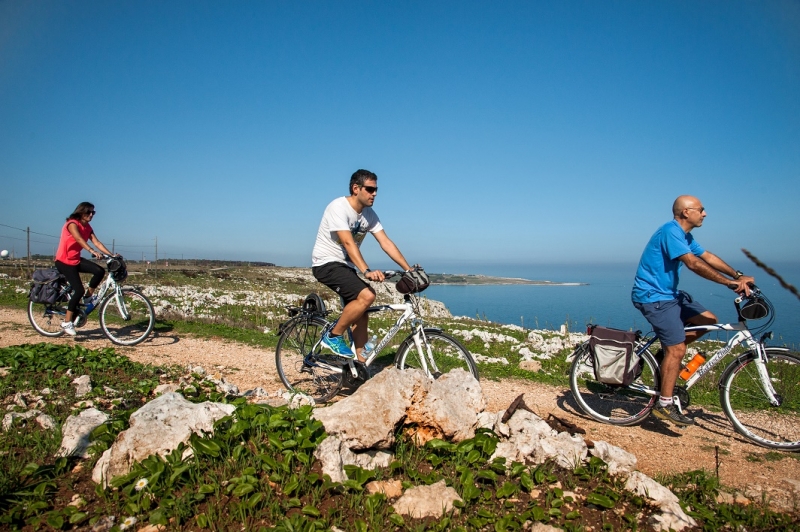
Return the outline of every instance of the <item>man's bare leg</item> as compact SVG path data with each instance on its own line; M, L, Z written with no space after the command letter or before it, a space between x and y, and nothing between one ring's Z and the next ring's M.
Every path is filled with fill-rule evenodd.
M348 327L353 326L352 330L355 352L359 354L359 360L364 360L360 357L360 353L367 340L368 328L368 317L365 312L375 301L375 293L369 288L364 288L359 294L357 298L346 305L345 306L337 323L330 332L335 336L343 334Z
M717 317L709 311L706 311L689 319L688 322L693 325L708 325L717 323ZM686 334L685 344L689 344L695 341L704 335L707 331L687 331Z

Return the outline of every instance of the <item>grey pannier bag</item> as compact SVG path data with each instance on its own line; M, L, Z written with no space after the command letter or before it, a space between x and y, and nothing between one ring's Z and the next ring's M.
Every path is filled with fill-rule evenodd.
M595 376L598 381L606 384L619 385L628 385L636 379L640 358L635 352L636 333L622 330L590 325L590 336L589 345L593 355Z
M66 282L65 277L55 268L47 268L49 269L35 270L33 274L33 281L29 295L29 300L35 303L49 304L51 305L56 303L62 287Z

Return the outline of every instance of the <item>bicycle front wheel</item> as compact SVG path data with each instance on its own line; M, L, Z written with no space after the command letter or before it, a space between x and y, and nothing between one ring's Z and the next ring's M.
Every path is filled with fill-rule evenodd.
M131 288L123 288L104 299L100 305L99 318L102 331L113 343L126 346L136 345L145 340L153 330L155 323L155 311L150 301L138 290Z
M396 357L396 365L397 369L418 368L423 370L427 367L428 376L435 379L455 368L461 368L473 375L475 379L479 380L477 366L470 352L455 339L446 334L434 329L425 329L421 342L421 351L417 348L412 335L405 339L399 348ZM423 366L423 356L425 364Z
M800 358L798 354L774 348L766 348L766 369L769 380L780 404L775 407L770 401L763 387L757 368L758 354L751 352L743 354L727 367L721 378L720 398L723 410L739 434L759 445L784 450L800 450Z
M40 303L36 303L29 301L27 312L29 320L34 329L40 334L47 337L58 337L63 335L64 331L61 327L61 323L65 318L66 308L57 303L53 305Z
M327 402L338 394L343 384L343 371L349 371L342 357L321 353L319 343L323 332L328 325L327 321L317 316L301 316L295 318L283 327L275 352L276 369L281 380L287 390L303 394L313 398L317 403Z
M570 386L573 396L581 410L594 419L609 424L624 426L637 424L647 417L657 401L660 377L657 363L646 350L642 355L641 375L629 386L604 384L596 379L594 368L594 358L587 342L576 348L570 374Z

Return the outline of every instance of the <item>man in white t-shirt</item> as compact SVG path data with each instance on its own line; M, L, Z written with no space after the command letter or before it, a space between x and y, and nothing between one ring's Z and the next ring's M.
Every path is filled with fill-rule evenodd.
M360 246L368 232L374 236L385 253L405 271L411 268L398 248L386 235L378 217L372 208L377 192L377 175L361 168L351 176L348 196L335 199L325 209L319 228L312 254L312 272L316 279L338 293L344 301L344 308L338 321L321 343L335 354L347 358L360 357L368 336L368 316L365 311L375 301L375 291L357 275L359 271L370 281L381 282L385 279L382 271L371 271L360 252ZM351 325L355 352L344 342L342 335Z

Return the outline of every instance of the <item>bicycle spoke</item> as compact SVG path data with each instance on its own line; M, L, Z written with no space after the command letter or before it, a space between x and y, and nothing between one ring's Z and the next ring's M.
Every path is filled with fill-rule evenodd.
M616 425L631 425L642 421L649 413L657 398L658 378L654 363L649 359L643 358L642 374L629 386L608 385L597 381L594 370L594 360L587 344L577 347L570 374L570 386L574 397L580 409L596 420Z
M146 339L151 333L155 323L155 313L152 305L146 297L136 290L129 288L124 288L108 297L101 303L100 314L100 320L101 328L106 336L113 342L120 345L135 345Z
M63 330L60 323L65 319L65 309L59 305L52 305L30 302L29 300L28 309L28 317L31 324L38 333L44 336L51 337L57 337L63 335Z
M771 384L779 400L779 406L773 405L760 379L756 364L757 356L752 353L739 359L728 368L722 378L721 401L725 412L738 432L749 439L763 446L788 450L800 449L800 358L796 354L784 352L767 348L767 358L766 367Z
M327 324L325 320L315 317L300 316L284 327L276 349L276 367L282 382L288 390L308 395L318 402L325 402L336 396L342 387L343 379L342 366L345 364L344 371L349 371L342 358L320 352L318 343Z
M459 368L471 373L478 380L477 368L469 351L453 338L441 332L425 330L425 339L419 349L411 337L406 338L397 353L397 367L401 369L416 368L423 370L427 369L428 375L436 379L454 369Z

